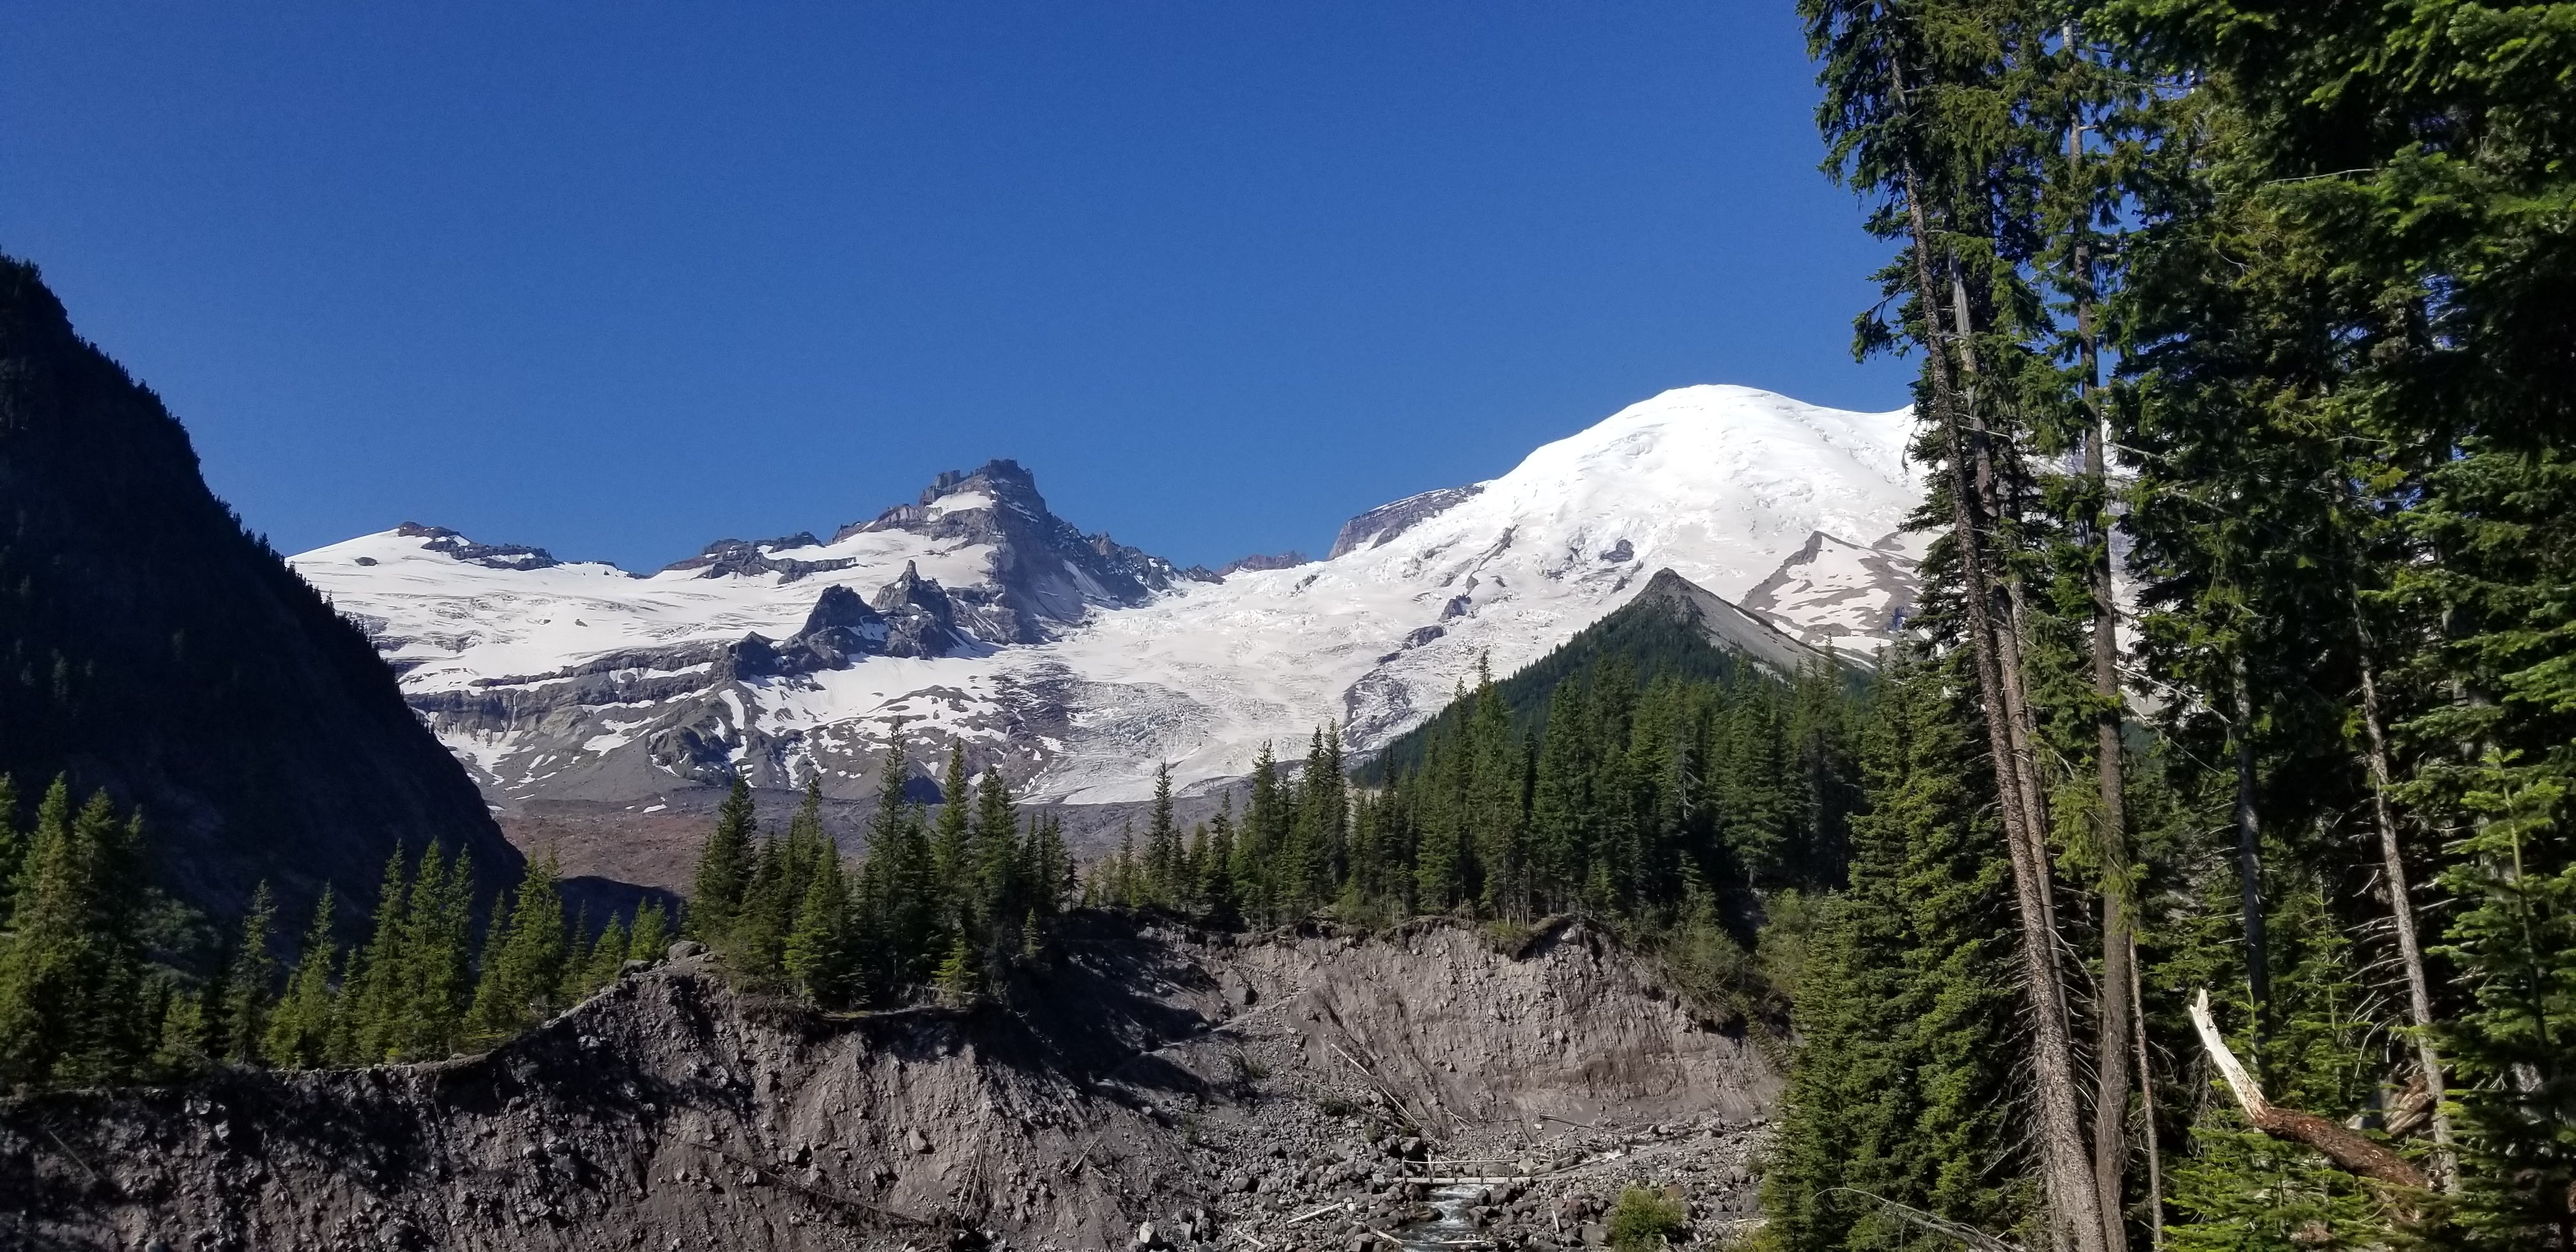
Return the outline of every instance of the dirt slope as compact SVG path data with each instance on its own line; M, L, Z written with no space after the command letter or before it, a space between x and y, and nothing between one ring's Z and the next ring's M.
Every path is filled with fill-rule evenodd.
M1759 1048L1704 1026L1651 989L1632 960L1582 925L1558 928L1516 956L1498 952L1482 933L1437 924L1373 939L1306 932L1252 940L1135 929L1113 919L1088 919L1001 1004L829 1020L736 996L701 957L634 974L563 1017L488 1055L436 1065L301 1074L229 1073L182 1090L61 1093L0 1103L0 1247L106 1249L769 1249L990 1246L1127 1249L1148 1221L1158 1244L1335 1247L1423 1216L1424 1178L1465 1171L1543 1176L1449 1201L1453 1217L1505 1242L1576 1240L1609 1175L1665 1156L1711 1218L1743 1209L1741 1158L1778 1081ZM1503 1165L1443 1165L1475 1154Z

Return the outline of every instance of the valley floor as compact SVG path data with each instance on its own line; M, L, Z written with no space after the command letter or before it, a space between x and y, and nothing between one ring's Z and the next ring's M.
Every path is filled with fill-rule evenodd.
M1508 952L1487 932L1431 921L1372 937L1307 931L1249 938L1158 929L1088 914L1071 920L1049 968L987 1005L827 1018L732 992L702 955L631 974L574 1010L489 1054L439 1064L346 1071L229 1073L185 1088L44 1094L0 1102L0 1246L155 1250L332 1248L547 1249L1132 1248L1149 1222L1155 1245L1262 1249L1415 1246L1556 1247L1601 1239L1600 1212L1626 1184L1681 1187L1703 1240L1738 1227L1751 1213L1748 1159L1780 1083L1757 1042L1698 1021L1607 937L1580 922L1552 926Z

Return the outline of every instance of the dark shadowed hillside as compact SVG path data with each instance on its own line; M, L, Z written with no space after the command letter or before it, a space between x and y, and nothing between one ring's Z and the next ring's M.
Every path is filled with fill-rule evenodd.
M66 770L79 791L103 786L145 815L152 870L173 892L222 914L237 910L264 876L296 916L330 880L346 902L364 897L397 841L416 851L432 838L469 849L487 884L516 878L522 858L505 843L463 770L415 719L371 646L208 491L187 434L152 392L79 336L33 266L0 256L0 768L30 794Z

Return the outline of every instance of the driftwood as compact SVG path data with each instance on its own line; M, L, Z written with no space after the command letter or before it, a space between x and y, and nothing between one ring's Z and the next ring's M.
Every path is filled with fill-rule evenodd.
M1349 1200L1339 1200L1332 1203L1305 1213L1289 1218L1284 1224L1293 1225L1336 1212L1350 1211L1353 1206Z
M2203 1045L2224 1078L2249 1122L2274 1138L2307 1146L2326 1156L2339 1167L2359 1177L2414 1190L2426 1189L2429 1181L2421 1168L2389 1147L2326 1118L2272 1104L2225 1043L2210 1012L2208 991L2201 989L2188 1010Z

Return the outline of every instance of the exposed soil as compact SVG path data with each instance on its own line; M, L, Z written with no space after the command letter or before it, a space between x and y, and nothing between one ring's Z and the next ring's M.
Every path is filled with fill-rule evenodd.
M1636 961L1582 923L1549 927L1513 954L1479 931L1433 922L1370 938L1309 931L1251 938L1137 928L1114 918L1081 918L1049 962L985 1005L829 1018L734 993L704 956L633 973L569 1013L489 1054L440 1064L308 1073L230 1072L181 1089L57 1093L0 1102L0 1246L87 1249L774 1249L873 1248L1388 1248L1378 1231L1423 1245L1556 1246L1600 1238L1599 1213L1625 1181L1683 1187L1705 1240L1749 1210L1746 1161L1779 1080L1760 1046L1705 1024L1655 989Z

